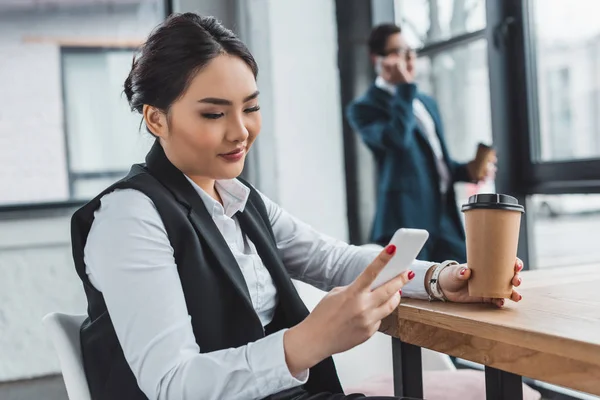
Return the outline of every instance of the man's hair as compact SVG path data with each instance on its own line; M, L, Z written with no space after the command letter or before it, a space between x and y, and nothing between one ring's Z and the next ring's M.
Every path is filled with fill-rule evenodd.
M392 35L401 32L401 28L397 25L390 23L385 23L377 26L372 30L368 40L368 45L370 54L384 55L385 48L388 38Z

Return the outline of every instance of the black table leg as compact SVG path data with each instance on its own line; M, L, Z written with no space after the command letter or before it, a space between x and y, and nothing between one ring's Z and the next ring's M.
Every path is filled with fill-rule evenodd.
M421 347L405 343L397 338L392 338L393 371L394 375L394 390L395 396L402 397L412 397L422 399L423 395L422 363L421 352Z
M486 391L486 400L523 400L523 396L522 377L514 374L486 366L485 369Z

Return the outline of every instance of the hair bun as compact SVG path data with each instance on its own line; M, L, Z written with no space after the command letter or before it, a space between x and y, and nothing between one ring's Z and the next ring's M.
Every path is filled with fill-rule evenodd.
M132 66L130 71L124 83L124 92L127 98L127 100L132 111L136 111L141 113L141 105L137 104L136 99L140 97L136 95L134 88L135 86L133 80L137 72L137 62L135 54L132 61Z
M124 83L123 90L132 111L142 114L144 103L167 112L171 105L186 89L195 72L201 69L213 59L221 54L225 53L239 57L246 63L256 78L258 70L255 60L245 45L229 30L224 27L213 17L205 17L192 13L171 15L151 33L132 60L131 70Z

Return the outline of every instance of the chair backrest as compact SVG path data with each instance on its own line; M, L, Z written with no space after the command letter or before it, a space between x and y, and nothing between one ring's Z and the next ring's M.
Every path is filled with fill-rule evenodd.
M91 400L91 397L84 370L81 351L80 340L80 328L87 315L71 315L59 313L52 313L47 315L43 319L43 323L53 343L58 356L67 392L70 400Z

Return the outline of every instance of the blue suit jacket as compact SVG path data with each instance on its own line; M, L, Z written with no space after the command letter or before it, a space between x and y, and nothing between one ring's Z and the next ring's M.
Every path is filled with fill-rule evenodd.
M436 168L434 154L428 141L418 124L414 115L412 103L415 97L421 101L432 116L445 158L454 182L461 181L470 181L466 165L453 161L448 154L440 115L436 102L430 97L418 92L415 84L399 84L395 95L372 85L366 93L347 107L347 117L354 130L359 133L365 143L373 151L378 171L378 191L376 212L371 238L374 242L387 242L399 227L425 229L433 236L439 233L439 226L442 206L441 201L439 176ZM464 233L458 212L453 185L450 185L447 195L452 218L464 238Z

